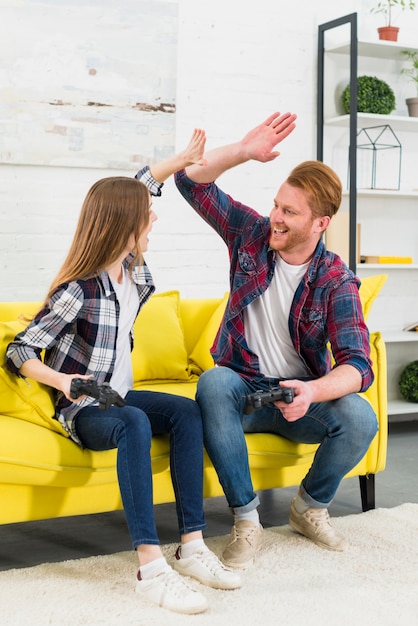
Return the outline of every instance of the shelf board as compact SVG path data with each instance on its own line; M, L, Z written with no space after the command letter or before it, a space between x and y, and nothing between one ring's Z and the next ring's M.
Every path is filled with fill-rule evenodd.
M380 327L369 327L370 333L379 332L381 333L383 341L387 344L400 343L418 343L418 332L414 331L406 331L389 329L385 330Z
M393 401L388 401L388 415L414 414L417 413L418 415L418 403L408 402L405 400L397 400Z
M382 336L385 343L409 343L418 342L418 332L414 331L405 331L381 330Z
M382 59L389 59L407 61L402 53L402 50L407 50L418 51L416 47L403 44L402 45L395 42L384 42L378 41L374 42L358 41L358 55L361 56ZM332 46L326 49L326 52L349 55L350 53L350 42L346 42L339 45Z
M381 270L418 270L418 264L410 263L385 264L383 263L358 263L356 266L356 270L362 269L369 270L373 269L374 270L378 269Z
M378 189L373 189L357 188L357 197L364 198L370 197L381 198L411 199L418 198L418 188L413 190L408 190ZM350 194L349 190L344 190L342 196L349 196Z
M399 131L418 132L418 117L401 116L393 115L382 115L359 112L357 114L357 128L366 127L364 124L375 126L392 125ZM350 119L350 114L345 114L343 115L327 118L324 123L330 126L336 126L349 127Z

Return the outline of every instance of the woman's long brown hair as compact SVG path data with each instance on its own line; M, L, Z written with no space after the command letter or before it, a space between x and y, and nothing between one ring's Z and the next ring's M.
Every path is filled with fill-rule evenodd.
M45 300L46 304L54 291L59 285L75 280L90 278L98 275L118 258L125 249L129 238L133 234L135 238L136 247L130 267L142 261L142 255L139 246L139 237L149 221L149 193L145 185L134 178L120 176L100 179L89 190L83 204L71 246L61 268L50 286Z

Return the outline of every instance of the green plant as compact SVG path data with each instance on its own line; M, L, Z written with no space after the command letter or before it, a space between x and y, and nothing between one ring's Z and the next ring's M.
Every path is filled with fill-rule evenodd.
M394 92L388 84L376 77L366 76L358 76L357 103L357 111L360 112L378 114L389 114L396 108L396 101ZM344 90L341 97L343 109L345 113L350 113L350 82Z
M399 388L402 395L407 401L414 402L418 402L418 361L413 361L405 367L400 376L399 381Z
M383 13L386 18L386 26L392 26L392 8L397 7L402 11L407 9L413 11L415 8L415 0L383 0L378 2L376 6L369 11L372 13Z
M400 73L409 77L410 79L415 85L417 92L418 97L418 51L403 50L402 53L407 59L411 61L413 67L407 68L402 68Z

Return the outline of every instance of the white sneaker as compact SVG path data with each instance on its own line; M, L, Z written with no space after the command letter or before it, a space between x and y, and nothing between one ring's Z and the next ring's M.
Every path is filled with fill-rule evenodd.
M189 576L210 587L218 589L230 590L239 588L242 584L241 577L237 573L230 570L224 566L214 553L207 548L199 550L187 558L180 557L181 549L180 546L176 552L173 567L176 571L183 575Z
M137 576L136 591L146 599L164 608L175 612L187 614L195 614L203 612L209 607L206 598L199 592L192 589L181 577L177 572L170 568L149 579L142 579L139 570Z

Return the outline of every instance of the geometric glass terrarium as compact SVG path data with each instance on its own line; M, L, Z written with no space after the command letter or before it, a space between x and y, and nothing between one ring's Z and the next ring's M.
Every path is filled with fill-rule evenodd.
M362 128L357 134L357 187L365 189L390 189L399 190L400 186L402 146L399 140L390 125L382 125L366 128Z

